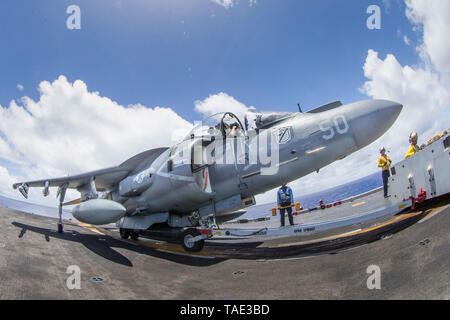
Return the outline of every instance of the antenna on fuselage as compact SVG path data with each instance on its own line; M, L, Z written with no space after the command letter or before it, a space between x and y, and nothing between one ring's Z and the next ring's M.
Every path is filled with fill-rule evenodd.
M301 108L300 103L297 104L297 105L300 113L304 113L303 112Z

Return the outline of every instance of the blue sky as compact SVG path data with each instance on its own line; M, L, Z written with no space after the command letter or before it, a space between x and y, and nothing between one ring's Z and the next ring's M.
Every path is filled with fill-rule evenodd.
M403 63L413 64L418 60L414 48L407 46L397 34L398 30L414 39L410 23L405 16L404 2L393 1L386 7L385 2L372 0L332 0L310 1L288 0L260 0L252 7L247 0L241 0L234 6L227 9L209 0L108 1L104 0L88 1L58 1L42 0L38 1L9 0L0 2L0 43L0 105L7 106L11 100L26 95L36 100L40 96L36 89L42 80L54 81L61 73L71 81L82 79L91 91L96 91L123 105L140 103L149 107L159 106L170 107L187 120L193 121L202 116L193 111L194 101L204 99L211 94L225 92L247 105L252 105L262 110L295 110L297 101L306 109L334 100L349 102L368 98L358 90L365 80L362 68L370 48L377 50L382 57L391 52ZM366 29L367 7L372 4L378 4L382 10L382 30ZM76 3L81 9L81 30L67 30L66 25L66 7ZM17 83L24 86L24 92L17 90Z

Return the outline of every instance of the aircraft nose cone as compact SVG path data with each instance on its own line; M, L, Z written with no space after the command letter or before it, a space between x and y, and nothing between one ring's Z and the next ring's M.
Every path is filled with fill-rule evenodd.
M387 103L385 107L383 108L382 112L388 114L391 119L391 125L393 124L398 117L403 107L404 106L400 104L392 101L386 101Z
M398 117L403 107L401 104L387 100L373 100L371 101L366 101L363 106L364 113L356 119L354 127L354 138L359 149L369 144L377 139L385 133L393 124Z

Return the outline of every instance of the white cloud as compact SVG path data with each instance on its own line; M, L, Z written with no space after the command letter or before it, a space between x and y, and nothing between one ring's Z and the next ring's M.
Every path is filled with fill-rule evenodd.
M450 42L449 38L450 30L450 1L446 0L405 0L407 6L406 13L407 17L415 26L414 30L423 32L422 44L417 48L424 60L429 59L438 72L450 73Z
M450 2L446 0L427 1L419 0L406 0L407 9L406 14L416 30L423 30L422 38L417 49L420 53L420 63L415 66L402 66L393 55L388 55L383 61L374 50L369 50L364 67L365 76L369 79L364 85L362 89L369 97L391 99L404 104L404 109L399 119L390 132L390 144L396 148L400 148L407 140L409 132L416 131L423 136L422 143L426 141L425 137L430 137L443 130L448 128L450 118L450 42L448 38L450 27L448 23L443 23L450 21ZM402 137L401 141L398 137Z
M228 9L234 6L238 1L236 0L210 0L213 2L219 5L220 5L225 8Z
M383 60L378 57L378 53L370 49L364 67L365 76L370 79L363 86L362 91L374 98L384 98L398 101L404 105L404 109L398 122L403 123L403 127L411 128L423 133L429 130L436 130L441 126L445 126L445 120L449 120L445 115L445 111L448 111L449 95L448 86L443 80L440 74L432 72L428 67L401 66L394 55L389 55ZM444 117L438 117L441 112Z
M227 9L234 7L240 1L238 0L209 0ZM251 7L257 4L258 0L249 0L249 6L251 6Z
M242 122L245 114L248 110L255 108L253 107L247 107L244 103L237 101L234 97L222 92L217 94L211 95L207 98L201 101L199 100L195 101L195 110L205 116L208 116L225 111L234 113Z
M404 34L403 39L404 43L409 46L411 45L411 40L405 35Z
M17 88L19 91L23 91L24 90L24 86L20 84L17 84Z
M17 177L14 176L9 173L7 168L0 166L0 194L2 194L11 197L16 197L17 199L17 191L14 191L11 187L11 185L15 182L17 182Z
M30 179L63 176L69 174L75 174L100 168L117 165L134 155L151 148L170 145L188 132L193 125L182 118L169 108L147 108L138 104L125 107L120 105L108 98L100 96L98 92L89 92L85 83L80 80L70 83L63 75L53 82L44 81L39 84L40 99L36 101L24 96L19 104L12 100L7 108L0 107L0 157L21 165L23 178ZM11 180L6 170L0 176L0 184L11 186Z

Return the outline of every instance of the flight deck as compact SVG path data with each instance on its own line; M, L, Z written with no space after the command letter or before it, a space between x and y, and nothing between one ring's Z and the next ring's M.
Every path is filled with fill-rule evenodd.
M65 232L61 234L54 229L58 219L33 215L8 208L0 208L0 285L0 299L7 299L257 299L450 299L449 246L450 200L448 196L424 204L417 210L385 215L380 221L350 227L350 232L329 232L306 239L300 236L274 239L263 242L259 241L225 244L215 240L206 241L204 251L188 255L179 245L168 242L144 239L123 241L115 229L94 227L65 220ZM381 290L367 289L367 268L372 265L378 265L382 273ZM68 290L66 283L68 277L67 268L72 265L80 266L81 274L81 289ZM318 219L314 214L326 214L325 210L297 217L297 220ZM370 200L378 198L378 192L356 200L352 204ZM336 216L343 213L336 209Z
M367 193L339 201L335 202L322 209L320 207L297 212L293 212L293 218L294 224L292 227L287 221L286 226L281 227L280 222L280 215L279 210L276 216L268 216L250 220L244 219L222 224L221 228L214 231L215 237L224 236L231 236L244 237L249 234L253 238L263 235L265 239L281 237L292 235L303 236L316 235L322 232L355 226L360 226L368 223L371 224L375 220L379 220L402 211L411 205L411 201L404 201L396 203L389 199L384 198L381 190L378 188Z
M226 223L213 230L213 237L205 242L205 246L201 252L189 253L189 255L203 257L213 257L239 259L261 259L265 260L298 257L341 250L375 241L399 231L412 225L424 217L426 213L421 211L410 214L411 200L397 203L385 199L381 191L377 189L370 192L347 199L337 206L321 210L313 210L295 217L293 226L280 227L279 216L263 221L250 221L246 223ZM156 249L183 254L187 254L176 241L147 239L142 237L139 244ZM107 234L114 237L118 237L118 232L112 228L102 230Z

